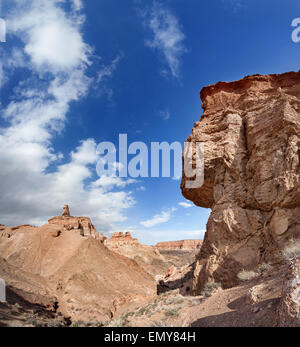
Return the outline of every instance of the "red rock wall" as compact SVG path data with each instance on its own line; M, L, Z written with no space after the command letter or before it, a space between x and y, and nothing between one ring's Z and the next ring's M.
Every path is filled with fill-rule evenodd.
M239 81L227 83L222 82L204 88L201 92L202 104L204 112L199 122L195 123L193 130L187 141L193 143L204 142L204 183L202 187L195 189L186 188L187 177L183 176L181 186L182 194L198 206L213 209L207 225L207 231L194 273L194 292L199 293L207 281L215 280L227 287L237 284L237 273L242 269L255 268L259 263L272 261L280 259L282 249L289 240L300 236L300 83L300 71L277 75L259 75L249 76ZM195 156L192 160L195 165Z

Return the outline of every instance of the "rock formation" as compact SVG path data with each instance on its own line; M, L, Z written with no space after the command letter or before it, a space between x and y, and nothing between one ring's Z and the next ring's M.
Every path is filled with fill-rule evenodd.
M150 246L146 245L142 245L136 238L132 238L130 231L125 233L120 232L116 232L110 239L105 240L104 244L111 250L117 253L127 257L134 260L138 264L146 271L153 276L164 274L170 265L171 265L165 257L160 254L159 250L155 247Z
M65 217L70 217L70 213L69 206L67 205L65 205L63 209L62 216Z
M122 245L129 244L139 244L138 240L136 238L132 238L132 237L130 232L126 232L125 234L122 232L115 232L112 237L112 238L107 240L106 243L107 246L112 247L118 247Z
M201 240L183 240L179 241L161 242L160 242L155 245L157 246L154 246L160 250L188 250L186 251L200 249L202 245L203 241Z
M91 222L90 218L86 217L71 217L68 205L65 205L63 209L62 216L54 217L48 221L49 225L46 226L46 228L53 227L53 236L59 236L56 234L68 230L73 230L78 232L81 236L86 237L92 237L103 241L107 238L102 234L98 233L95 227Z
M146 272L133 260L111 251L103 245L103 240L88 217L74 217L65 215L50 219L49 223L39 228L34 226L26 225L15 227L1 227L0 232L0 277L5 280L10 290L30 303L42 305L73 321L79 320L104 322L121 313L125 309L146 301L156 295L156 284L153 278Z
M186 182L191 179L183 175L181 186L183 195L198 206L213 209L208 222L204 243L198 256L193 279L193 291L198 294L208 280L222 282L225 287L231 287L237 283L236 274L242 269L255 268L259 263L279 260L285 244L292 238L300 238L300 149L300 72L291 72L279 75L259 75L249 76L239 81L229 83L221 82L204 88L201 92L202 106L204 111L200 121L195 123L192 133L186 141L194 143L199 142L204 143L204 183L201 188L187 189ZM194 153L191 161L196 164Z

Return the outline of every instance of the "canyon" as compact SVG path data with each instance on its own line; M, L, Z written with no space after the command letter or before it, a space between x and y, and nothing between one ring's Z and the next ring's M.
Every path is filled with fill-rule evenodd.
M0 276L7 283L7 303L0 303L0 326L16 325L27 326L77 326L144 326L155 327L172 326L195 327L224 326L300 326L300 219L300 72L290 72L279 75L252 75L235 82L220 82L202 89L201 94L203 112L200 121L196 122L188 139L195 147L198 142L204 143L204 184L197 188L188 188L186 182L194 179L182 175L181 189L183 196L197 206L211 209L204 240L189 240L160 242L153 246L143 245L128 232L116 232L109 238L98 232L89 217L71 217L69 206L65 205L61 215L50 219L47 224L40 227L25 225L9 227L0 224ZM183 156L183 160L189 160L197 169L197 154L195 149L190 157Z

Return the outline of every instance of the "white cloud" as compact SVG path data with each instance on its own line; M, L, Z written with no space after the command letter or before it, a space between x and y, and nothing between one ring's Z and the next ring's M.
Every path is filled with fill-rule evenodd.
M111 77L115 71L119 62L122 58L122 55L118 55L109 65L105 66L104 65L100 71L99 70L97 81L99 83L103 81L106 77Z
M113 89L109 87L106 85L107 79L112 77L119 63L123 56L122 54L119 54L110 64L106 65L102 65L97 75L98 75L96 80L97 84L100 84L99 92L100 91L99 95L105 95L109 101L112 101L114 93Z
M136 180L132 179L126 179L126 180L116 176L109 176L103 175L105 176L101 176L97 181L93 182L93 186L96 187L100 186L101 187L106 190L110 190L116 187L119 188L123 188L130 184L136 183Z
M190 208L194 206L190 203L184 202L180 202L179 205L180 206L187 209L188 208Z
M137 191L146 191L146 187L145 186L141 186L137 188Z
M63 156L55 151L53 144L53 137L64 129L71 103L80 100L87 94L92 81L85 73L89 64L91 49L83 40L81 29L84 17L79 11L82 7L82 1L71 0L73 5L71 13L66 13L61 5L65 0L45 0L15 1L15 5L8 18L10 34L18 37L24 43L13 49L5 51L5 65L3 62L4 79L11 75L16 67L22 67L30 77L17 85L9 103L1 112L8 125L0 130L0 159L1 163L0 178L0 215L1 223L12 225L27 223L38 224L46 222L48 218L60 213L63 205L69 203L73 215L89 215L100 231L111 230L115 228L114 224L127 220L122 211L132 206L135 202L130 192L122 191L111 191L111 188L122 188L134 182L114 180L109 182L103 178L95 178L97 156L95 139L82 139L79 146L70 153L70 158L61 163Z
M152 32L154 38L146 41L146 45L151 48L160 51L164 57L173 77L179 77L179 73L182 55L187 51L183 43L185 37L177 18L169 9L158 2L154 1L151 11L146 17L146 23L148 27ZM164 76L166 71L163 68Z
M83 7L83 5L82 0L72 0L73 4L71 5L73 5L73 9L76 11L78 11L82 9Z
M24 51L30 58L32 64L34 64L35 68L43 71L58 72L62 72L76 68L81 64L89 64L89 56L91 49L83 40L80 30L84 17L76 12L79 9L78 4L81 2L75 1L74 4L77 4L74 8L75 12L68 17L66 12L58 5L66 0L40 0L26 1L20 2L16 2L15 10L7 19L9 29L9 33L17 34L25 43Z
M140 222L140 224L147 228L150 228L160 224L168 222L171 218L172 217L172 213L176 211L176 208L172 208L167 210L161 212L161 213L156 215L152 218L148 220Z
M166 121L170 119L171 116L169 111L167 110L161 110L159 113L159 115L162 119Z

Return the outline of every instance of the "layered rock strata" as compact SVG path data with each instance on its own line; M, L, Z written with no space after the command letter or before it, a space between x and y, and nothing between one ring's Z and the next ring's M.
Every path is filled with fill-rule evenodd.
M187 141L193 143L204 142L204 183L200 188L186 189L186 182L191 179L183 175L181 186L182 194L198 206L212 209L208 222L204 243L198 256L193 279L193 292L199 293L207 281L222 282L226 288L237 284L237 273L242 269L253 268L263 262L276 261L280 259L282 250L289 240L300 236L300 123L300 72L292 72L284 74L263 76L259 75L248 76L241 80L229 83L221 82L204 88L201 92L202 106L204 111L200 121L195 123L193 130ZM191 163L196 164L194 152Z

